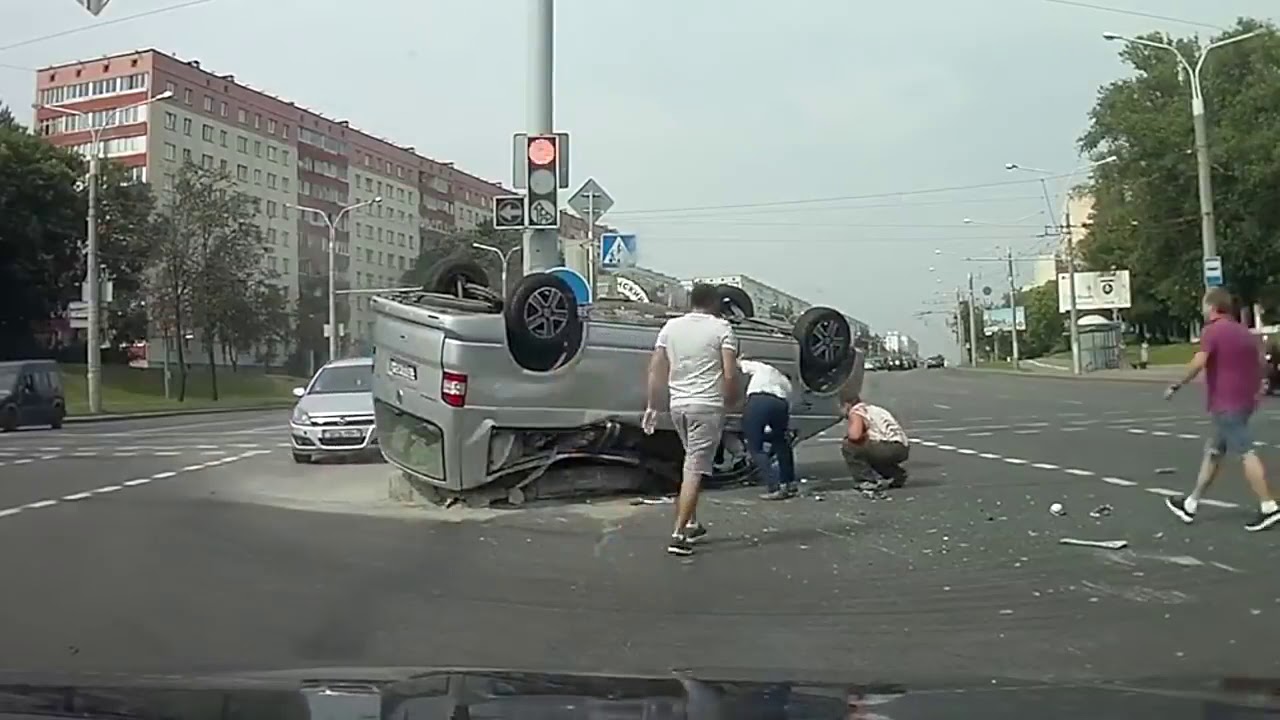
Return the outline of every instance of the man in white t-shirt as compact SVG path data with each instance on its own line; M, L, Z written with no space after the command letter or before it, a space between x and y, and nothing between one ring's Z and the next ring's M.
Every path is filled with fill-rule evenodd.
M668 389L671 420L685 450L680 494L676 510L676 522L668 548L669 553L683 556L692 555L692 542L707 532L696 520L696 508L702 477L711 473L716 452L721 440L727 404L736 404L738 342L731 326L718 315L721 303L719 292L713 286L700 284L693 288L690 296L692 311L680 317L669 320L660 331L650 361L648 375L648 404L643 421L644 432L651 433L655 430L663 386Z
M796 483L793 453L788 435L792 384L785 374L772 365L750 359L740 359L739 369L747 378L746 401L742 417L742 431L749 451L766 486L766 492L760 496L766 500L783 500L796 495ZM769 443L770 450L766 453L764 443ZM773 459L778 463L775 471Z
M880 490L899 487L906 482L908 475L902 464L909 458L909 440L905 431L893 415L885 408L863 402L857 395L845 400L843 404L845 418L848 422L845 439L842 444L842 455L860 490Z

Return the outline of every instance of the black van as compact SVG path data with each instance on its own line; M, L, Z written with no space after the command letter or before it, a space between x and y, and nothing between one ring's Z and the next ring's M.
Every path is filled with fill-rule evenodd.
M23 361L0 362L0 431L11 431L23 425L49 425L56 429L61 427L65 416L65 399L59 369L54 360L27 360Z

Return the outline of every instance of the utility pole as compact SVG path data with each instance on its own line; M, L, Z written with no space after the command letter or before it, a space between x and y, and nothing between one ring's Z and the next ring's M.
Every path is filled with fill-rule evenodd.
M327 299L329 332L328 337L328 363L338 359L338 339L336 273L336 248L337 230L345 216L349 213L363 207L382 204L382 197L377 195L374 199L345 206L332 216L322 209L286 203L285 207L292 207L301 212L310 213L321 218L328 227L328 251L327 255L328 269Z
M1019 369L1019 344L1017 326L1017 292L1015 280L1013 256L1013 250L1011 246L1007 252L1008 274L1010 293L1011 323L1012 347L1012 365L1015 370Z
M529 33L527 132L529 137L554 134L554 0L530 0ZM523 270L525 274L547 270L559 264L559 234L557 229L529 229L524 234Z
M978 364L977 345L978 345L976 333L977 328L975 304L976 304L974 289L974 277L972 273L968 273L969 328L969 342L970 360L971 366L976 367Z
M1079 337L1077 301L1076 296L1076 282L1074 236L1071 225L1070 207L1068 202L1064 211L1064 226L1068 283L1069 305L1069 332L1072 360L1072 371L1074 375L1081 375L1081 359Z
M956 335L959 348L959 364L963 365L965 357L965 337L963 315L963 291L958 287L956 288L955 323Z

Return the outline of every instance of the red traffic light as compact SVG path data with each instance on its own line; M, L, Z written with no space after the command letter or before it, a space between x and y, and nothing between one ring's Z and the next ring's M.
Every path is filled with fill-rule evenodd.
M535 137L530 139L528 146L528 158L533 164L540 165L548 165L555 162L557 152L556 139L552 137Z

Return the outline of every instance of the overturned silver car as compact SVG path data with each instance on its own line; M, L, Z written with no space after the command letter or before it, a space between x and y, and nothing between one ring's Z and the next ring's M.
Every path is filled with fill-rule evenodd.
M375 296L373 404L382 452L420 490L440 500L460 499L477 505L629 491L662 491L677 485L683 449L666 418L651 437L639 430L645 404L647 363L661 325L676 313L663 306L608 300L580 310L571 289L555 275L536 273L520 278L506 299L491 289L483 269L466 259L443 261L424 290ZM792 428L797 440L809 439L839 420L839 394L861 390L863 354L853 346L849 323L838 310L812 307L792 326L754 317L750 299L739 288L721 287L727 315L735 325L743 354L779 367L800 389L792 403ZM741 480L754 470L742 446L738 416L729 417L723 457L711 482Z

